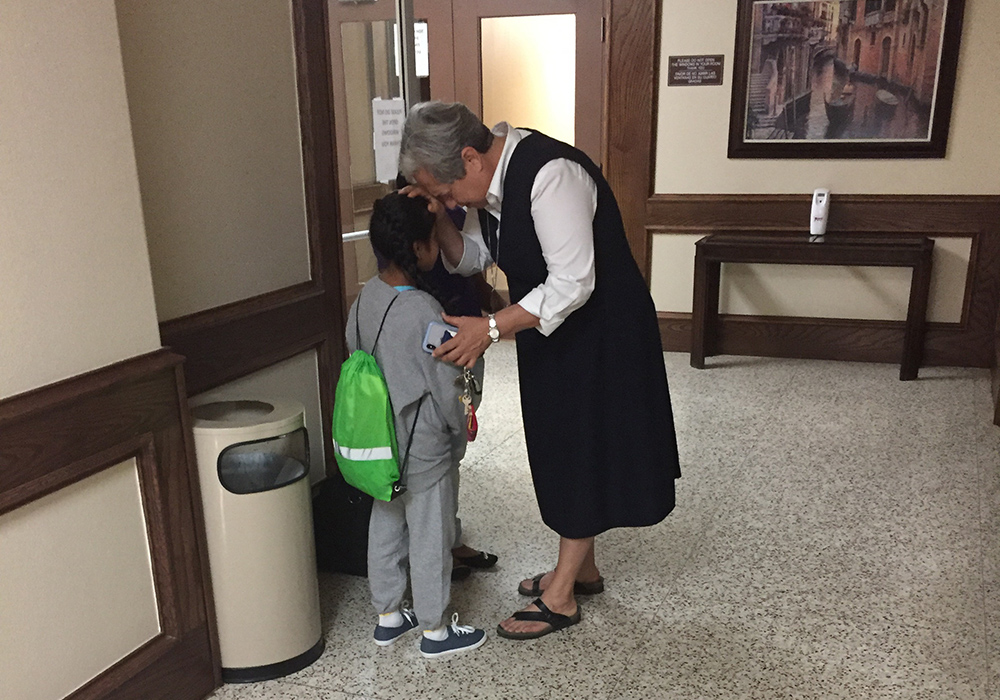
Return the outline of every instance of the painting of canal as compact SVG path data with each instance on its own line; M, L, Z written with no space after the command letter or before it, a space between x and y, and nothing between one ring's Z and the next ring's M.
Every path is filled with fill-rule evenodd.
M834 142L894 142L927 143L931 138L940 78L949 0L813 0L796 2L753 2L748 53L738 63L746 67L742 132L743 143L785 141Z

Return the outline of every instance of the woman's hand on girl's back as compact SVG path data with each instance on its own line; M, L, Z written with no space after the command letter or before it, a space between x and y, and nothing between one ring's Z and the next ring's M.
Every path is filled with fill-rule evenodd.
M488 334L489 326L488 321L485 317L465 316L451 316L442 314L444 321L458 328L458 333L450 340L440 346L433 352L433 356L448 362L471 369L479 358L483 355L492 342Z

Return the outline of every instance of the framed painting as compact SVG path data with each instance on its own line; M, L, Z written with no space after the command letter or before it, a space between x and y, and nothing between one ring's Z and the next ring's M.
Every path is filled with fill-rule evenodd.
M729 144L729 158L943 158L946 150L959 53L964 0L801 0L794 2L739 0Z

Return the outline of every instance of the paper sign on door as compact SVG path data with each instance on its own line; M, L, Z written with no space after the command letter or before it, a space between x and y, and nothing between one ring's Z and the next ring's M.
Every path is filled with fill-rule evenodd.
M399 98L389 99L381 99L377 98L372 100L373 132L373 143L375 156L376 180L380 182L391 182L395 180L398 170L398 161L402 130L405 119L405 107L403 99Z

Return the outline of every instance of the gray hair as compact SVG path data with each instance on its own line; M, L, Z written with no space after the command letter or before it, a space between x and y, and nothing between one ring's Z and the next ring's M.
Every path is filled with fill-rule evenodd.
M463 104L432 101L414 105L409 112L402 132L399 161L399 170L411 183L416 172L423 168L440 183L449 184L465 176L465 167L461 154L464 148L470 146L480 153L486 153L493 141L493 133Z

